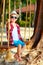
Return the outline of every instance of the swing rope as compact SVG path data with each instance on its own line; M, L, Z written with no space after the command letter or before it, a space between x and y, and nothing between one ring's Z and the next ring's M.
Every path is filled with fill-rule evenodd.
M28 9L28 0L27 0L27 4L26 11L26 20L24 32L24 41L26 41L26 31L27 21Z
M3 10L2 21L2 27L1 38L1 47L3 44L3 33L4 23L4 19L5 7L5 0L3 0Z
M9 15L8 26L8 49L9 47L9 41L10 35L9 32L10 34L9 30L10 20L10 0L9 1Z

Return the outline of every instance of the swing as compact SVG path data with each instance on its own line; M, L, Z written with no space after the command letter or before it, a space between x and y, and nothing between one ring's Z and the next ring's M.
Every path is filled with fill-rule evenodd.
M9 25L8 25L8 42L7 42L7 45L6 44L5 45L2 44L3 42L2 42L2 37L3 37L3 25L2 25L2 33L1 34L2 36L1 36L1 45L0 45L0 49L8 49L8 48L14 48L15 47L9 44L9 37L11 36L9 35ZM2 24L4 24L4 11L5 11L5 0L3 0L3 19L2 19ZM24 31L24 40L26 41L26 27L27 25L25 25L25 31ZM10 0L9 0L9 21L10 21ZM30 18L31 18L31 0L30 0ZM27 14L28 12L26 11L26 24L27 24ZM30 28L29 28L29 40L30 40ZM27 7L28 7L28 0L27 0ZM31 20L30 21L31 21ZM29 26L30 27L30 26Z

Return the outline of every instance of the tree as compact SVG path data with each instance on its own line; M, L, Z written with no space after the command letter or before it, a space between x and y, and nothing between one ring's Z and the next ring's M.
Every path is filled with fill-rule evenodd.
M31 40L30 43L30 48L36 48L41 39L42 39L43 35L43 0L37 0L37 6L35 18L34 23L34 31L33 35L30 40Z

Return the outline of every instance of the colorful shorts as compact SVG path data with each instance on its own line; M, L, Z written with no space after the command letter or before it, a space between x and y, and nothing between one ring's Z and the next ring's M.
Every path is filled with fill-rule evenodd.
M18 47L18 45L25 46L25 43L24 42L20 40L16 41L14 39L13 43L13 47L14 46Z

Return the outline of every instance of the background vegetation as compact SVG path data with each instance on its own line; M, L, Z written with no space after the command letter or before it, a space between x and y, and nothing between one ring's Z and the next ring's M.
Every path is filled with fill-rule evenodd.
M10 11L14 10L14 7L16 7L16 9L20 8L21 6L21 8L25 6L27 6L27 0L11 0L10 2L10 6L11 10ZM24 27L26 23L26 13L21 13L21 19L20 21L20 16L17 22L21 27ZM33 26L33 24L34 12L31 12L31 16L30 18L30 13L28 13L27 18L27 25L25 26L29 27L30 26L28 25ZM10 0L6 0L5 9L5 21L8 19L8 9L9 11L8 7L9 3L8 1ZM37 0L31 0L31 4L35 4L35 1ZM30 0L28 0L28 6L30 4ZM21 1L21 5L20 7L20 3ZM30 20L31 18L31 22ZM7 22L5 22L5 23L6 23Z

